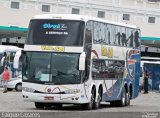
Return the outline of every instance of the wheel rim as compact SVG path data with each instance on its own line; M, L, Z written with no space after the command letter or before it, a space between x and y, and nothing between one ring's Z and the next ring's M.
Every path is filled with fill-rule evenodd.
M124 106L125 104L125 94L123 92L122 103Z
M22 85L18 84L20 85L17 85L17 90L20 91L22 90Z
M94 95L92 93L91 98L91 104L93 104L94 100Z
M100 105L101 97L99 93L97 100L97 109Z
M127 97L128 95L127 105L131 104L130 103L130 93L128 93Z
M101 97L99 93L98 98L98 100L96 101L100 102L101 101Z

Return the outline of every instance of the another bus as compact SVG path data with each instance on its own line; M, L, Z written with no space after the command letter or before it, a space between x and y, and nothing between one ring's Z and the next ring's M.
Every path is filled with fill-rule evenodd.
M1 75L3 71L5 66L7 66L9 69L11 75L11 79L9 80L11 80L19 76L20 75L22 75L22 63L17 62L21 65L16 68L14 66L15 58L18 52L21 52L21 48L15 46L1 45L0 46L0 64L1 62L0 67L0 73ZM19 61L23 62L21 60L17 60L15 61ZM1 85L1 79L0 81L0 87Z
M148 90L151 91L159 91L160 89L159 85L160 87L160 58L154 57L143 57L145 56L141 57L141 68L142 72L140 73L142 73L140 79L140 89L143 89L144 83L144 73L146 70L149 75L148 84Z
M62 107L63 104L78 104L83 105L85 109L98 109L102 101L108 102L112 105L121 106L125 106L130 105L130 99L136 98L138 95L140 72L140 30L135 26L113 22L101 19L78 15L62 14L47 14L45 15L37 15L32 18L29 25L29 31L27 40L23 52L22 81L23 81L22 88L23 97L24 101L34 102L37 109L38 108L50 107L53 105Z

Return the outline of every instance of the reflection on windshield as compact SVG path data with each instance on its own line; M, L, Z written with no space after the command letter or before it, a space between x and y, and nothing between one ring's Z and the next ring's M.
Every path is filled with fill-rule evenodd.
M27 52L23 61L24 61L23 70L23 80L25 81L38 83L42 83L59 84L76 84L80 83L80 77L78 67L79 54L73 54L55 53L51 53Z

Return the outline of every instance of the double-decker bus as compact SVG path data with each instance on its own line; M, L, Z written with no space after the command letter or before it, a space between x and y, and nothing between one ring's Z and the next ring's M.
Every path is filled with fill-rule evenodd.
M29 30L28 37L23 52L22 81L23 79L22 90L24 102L25 101L35 102L36 108L42 108L54 105L60 107L64 104L79 104L83 105L85 109L98 109L102 101L110 102L111 105L122 106L126 106L130 104L130 99L136 98L138 96L138 92L140 73L140 30L135 26L113 22L101 19L79 15L61 14L47 14L45 15L37 15L32 18L29 25Z

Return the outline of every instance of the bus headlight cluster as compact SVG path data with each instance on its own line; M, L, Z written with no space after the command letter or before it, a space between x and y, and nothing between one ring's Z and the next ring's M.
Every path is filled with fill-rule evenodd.
M32 94L35 90L31 88L25 87L23 87L22 90L26 92L31 92Z
M78 89L70 89L64 92L67 94L75 94L80 92L80 90Z

